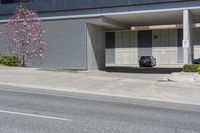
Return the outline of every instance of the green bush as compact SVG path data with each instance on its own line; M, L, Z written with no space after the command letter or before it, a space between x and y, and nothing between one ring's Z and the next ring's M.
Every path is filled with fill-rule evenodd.
M196 72L200 73L200 64L186 64L188 65L184 65L183 70L185 72Z
M17 56L5 55L0 55L0 64L1 64L9 66L19 66L20 62L19 58Z

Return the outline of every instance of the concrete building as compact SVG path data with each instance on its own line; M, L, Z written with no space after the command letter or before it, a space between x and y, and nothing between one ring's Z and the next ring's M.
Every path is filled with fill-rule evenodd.
M166 65L169 66L188 64L193 62L193 59L200 58L200 0L28 0L22 4L30 9L36 10L40 15L46 30L47 49L42 67L52 68L71 69L96 70L105 69L106 64L115 65L130 65L128 66L138 65L139 57L145 55L153 55L157 60L158 66ZM5 23L16 8L19 3L14 0L1 0L0 9L0 24ZM0 44L3 45L5 43L0 38ZM5 48L1 48L2 52Z

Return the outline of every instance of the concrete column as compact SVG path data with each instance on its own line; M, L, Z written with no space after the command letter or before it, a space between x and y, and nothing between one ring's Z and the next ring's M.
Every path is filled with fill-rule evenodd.
M183 13L183 63L186 64L192 64L193 60L193 43L192 45L193 41L192 36L193 29L193 25L192 16L189 10L184 10Z
M87 69L90 70L101 70L105 69L105 29L102 27L96 25L90 24L88 22L87 27Z

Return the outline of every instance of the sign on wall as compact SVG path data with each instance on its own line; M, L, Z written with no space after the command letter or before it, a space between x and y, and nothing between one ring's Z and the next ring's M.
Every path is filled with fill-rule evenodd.
M185 48L189 48L190 42L189 40L183 40L182 43L182 47Z

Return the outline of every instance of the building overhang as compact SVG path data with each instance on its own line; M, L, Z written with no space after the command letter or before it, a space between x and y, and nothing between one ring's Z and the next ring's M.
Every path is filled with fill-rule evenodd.
M183 20L183 10L180 10L164 11L165 10L158 12L148 12L134 13L118 14L106 15L106 18L110 19L113 21L117 21L118 23L122 23L126 25L128 26L126 27L131 27L132 30L141 30L160 29L175 29L182 28ZM196 9L191 9L190 11L192 15L193 21L195 23L194 27L199 27L200 19L200 8ZM128 30L130 29L125 29L124 27L124 30Z

